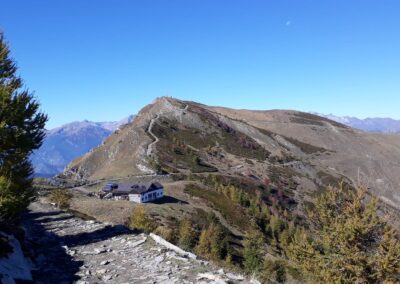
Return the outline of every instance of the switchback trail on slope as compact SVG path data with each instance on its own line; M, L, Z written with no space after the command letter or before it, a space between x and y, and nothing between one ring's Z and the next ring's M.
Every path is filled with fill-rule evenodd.
M154 140L153 142L148 145L147 152L146 151L147 157L150 157L152 154L154 150L155 145L159 142L159 139L152 131L153 126L155 122L159 119L160 115L161 114L157 114L155 118L151 119L149 126L147 131L149 134ZM188 107L186 104L182 111L187 111Z
M159 142L159 139L152 131L153 126L155 122L159 117L159 114L157 114L156 117L151 120L148 130L148 133L153 137L154 141L148 145L147 152L147 156L150 157L153 151L153 147Z

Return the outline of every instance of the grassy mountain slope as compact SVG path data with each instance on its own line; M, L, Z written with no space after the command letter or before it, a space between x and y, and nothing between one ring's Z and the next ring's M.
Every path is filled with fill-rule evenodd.
M398 190L400 183L400 162L400 139L399 135L365 133L315 115L292 111L258 111L236 110L208 107L211 110L236 119L244 120L249 124L278 134L297 139L304 143L331 150L323 155L308 155L307 160L318 168L344 176L354 181L360 180L368 185L373 193L392 206L400 209L400 194Z
M158 178L165 186L166 198L159 203L146 204L146 211L150 216L157 233L174 242L194 250L204 257L217 261L224 261L223 265L233 265L246 269L246 247L253 231L254 236L262 234L262 243L268 259L284 259L284 246L297 227L308 227L306 208L313 208L315 198L330 185L336 185L341 181L348 183L360 179L369 185L369 190L379 196L386 206L380 212L398 216L399 202L397 189L400 183L397 176L400 154L399 136L368 134L318 116L300 112L279 110L265 111L234 110L220 107L211 107L191 102L162 97L142 109L133 122L126 125L112 135L100 146L70 164L61 177L86 182L89 191L98 191L107 180L147 181ZM105 221L115 223L128 222L132 211L137 205L127 201L112 201L79 196L72 201L72 208ZM182 221L194 231L186 230L193 241L190 245L182 242ZM207 240L212 236L217 238L212 243L221 245L212 249L208 255ZM168 176L153 174L166 172L172 174Z
M188 102L163 97L142 109L134 121L113 134L100 146L84 156L72 162L68 167L64 175L75 178L93 180L125 177L149 173L161 168L169 173L214 173L248 179L256 183L268 178L284 177L298 184L299 191L295 195L300 197L327 184L343 179L355 181L359 179L367 183L371 190L383 200L394 207L400 208L400 195L397 191L400 180L400 163L400 137L396 136L364 133L325 118L306 113L279 110L265 111L235 110L219 107L211 107L192 102ZM153 144L150 153L148 149L149 144ZM155 141L154 134L160 141Z

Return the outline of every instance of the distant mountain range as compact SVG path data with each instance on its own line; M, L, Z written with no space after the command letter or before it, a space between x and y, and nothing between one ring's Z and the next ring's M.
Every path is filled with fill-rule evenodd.
M332 114L326 115L318 113L312 113L321 116L357 129L359 129L367 132L390 133L400 133L400 120L396 120L391 118L372 118L360 119L355 117L345 116L337 116Z
M31 158L35 172L35 176L48 177L53 176L63 171L65 166L74 159L86 153L93 148L101 144L104 139L121 126L132 121L135 116L130 116L120 121L114 122L101 122L81 121L69 123L57 128L53 129L47 131L45 140L41 148L34 153Z

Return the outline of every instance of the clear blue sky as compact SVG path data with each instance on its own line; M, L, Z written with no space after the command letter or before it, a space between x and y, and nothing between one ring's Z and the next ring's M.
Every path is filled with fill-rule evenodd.
M238 108L263 109L283 108L362 117L373 116L400 118L400 0L334 0L330 1L310 0L241 1L231 0L192 0L113 1L97 0L12 0L1 3L0 28L4 31L27 87L33 91L50 117L49 128L71 121L87 119L97 121L118 120L137 111L156 97L165 95L212 104Z

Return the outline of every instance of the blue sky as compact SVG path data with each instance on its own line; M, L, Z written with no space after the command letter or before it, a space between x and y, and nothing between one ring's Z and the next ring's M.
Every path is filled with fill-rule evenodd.
M367 117L371 116L400 118L400 1L340 0L331 1L291 0L262 1L212 0L193 1L157 0L148 1L62 0L14 0L1 3L0 28L4 31L26 86L33 91L50 117L49 129L67 122L86 119L97 121L118 120L137 111L156 97L166 95L213 105L253 109L291 109Z

